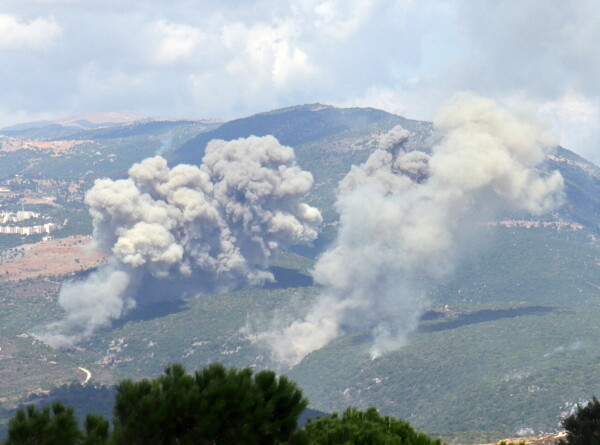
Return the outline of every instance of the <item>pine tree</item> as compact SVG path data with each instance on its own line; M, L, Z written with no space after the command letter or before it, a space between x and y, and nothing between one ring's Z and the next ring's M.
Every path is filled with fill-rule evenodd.
M109 436L109 422L101 416L88 414L85 423L85 435L81 445L103 445L107 443Z
M365 412L352 408L347 409L340 419L336 413L330 417L320 418L315 421L310 421L305 425L305 430L309 443L314 445L351 444L374 445L442 445L439 439L434 440L422 433L417 432L406 422L387 416L381 416L373 406Z
M594 396L590 402L585 406L578 405L576 412L563 420L562 425L565 429L567 433L566 441L562 440L559 442L564 445L600 445L600 401Z
M297 418L308 403L299 388L285 377L277 377L273 371L261 371L255 375L250 368L239 370L233 368L227 369L219 364L214 364L189 376L180 364L167 367L164 374L157 379L134 382L125 379L117 388L114 440L116 444L147 444L151 443L172 444L274 444L287 441L295 431Z
M83 436L78 427L77 420L74 414L73 408L65 406L59 401L53 403L51 407L45 406L42 410L38 410L35 406L30 405L23 409L19 409L16 414L9 422L8 439L4 445L52 445L56 444L67 445L74 445L79 444Z

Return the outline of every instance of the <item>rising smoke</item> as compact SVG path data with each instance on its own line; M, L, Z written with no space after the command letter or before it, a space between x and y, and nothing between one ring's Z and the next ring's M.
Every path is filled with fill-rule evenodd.
M84 199L94 220L94 243L110 257L107 264L90 275L86 280L66 283L61 290L59 302L66 312L65 319L48 327L42 337L48 344L58 347L72 345L101 327L107 326L138 304L150 299L165 299L168 295L139 294L140 287L149 280L167 281L171 284L190 283L194 292L222 292L245 284L258 285L274 279L268 268L275 249L314 240L317 235L316 227L323 221L318 210L302 202L313 183L312 175L296 166L293 148L282 146L272 135L229 141L213 140L207 145L201 166L181 165L170 168L161 156L149 158L131 167L128 178L122 180L98 179Z
M422 313L427 306L427 285L451 272L461 243L466 242L474 225L473 216L481 209L504 205L540 215L558 205L562 198L563 177L557 171L544 175L535 169L554 145L552 138L532 120L514 117L489 100L462 93L440 110L434 124L439 142L434 145L431 154L403 149L410 133L397 126L379 139L379 147L363 165L353 167L340 184L336 208L340 215L339 233L334 246L320 257L313 272L314 281L324 287L321 295L303 318L290 324L275 323L268 331L251 335L253 339L267 343L272 351L273 359L284 365L293 366L311 352L321 348L344 332L353 331L372 332L372 358L404 346L408 333L414 330Z

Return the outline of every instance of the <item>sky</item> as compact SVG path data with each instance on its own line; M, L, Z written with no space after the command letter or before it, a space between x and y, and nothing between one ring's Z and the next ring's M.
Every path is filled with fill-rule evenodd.
M0 128L20 122L53 119L89 112L126 110L148 116L179 118L227 120L282 107L315 102L340 106L368 106L383 109L409 118L431 120L439 106L457 92L468 91L493 99L506 107L535 114L554 130L558 143L600 164L600 53L600 2L593 0L251 0L0 0Z

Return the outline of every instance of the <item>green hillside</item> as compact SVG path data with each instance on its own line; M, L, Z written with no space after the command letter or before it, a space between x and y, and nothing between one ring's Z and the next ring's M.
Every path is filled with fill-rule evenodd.
M436 433L487 431L510 436L519 431L549 432L557 429L562 414L576 403L600 392L600 376L596 371L600 348L600 240L600 169L560 146L543 168L560 170L566 181L565 205L544 220L566 223L561 227L490 226L498 220L524 220L526 215L503 213L492 221L482 220L477 233L464 234L481 241L458 255L455 270L441 281L429 284L430 308L404 348L375 360L369 357L370 333L350 333L311 355L292 369L279 369L297 382L310 400L310 407L328 412L344 410L348 406L377 406L383 413L405 418L421 430ZM307 200L322 210L326 224L314 246L294 248L294 253L280 253L272 269L279 283L217 295L200 295L137 308L110 329L103 330L71 350L55 351L25 334L63 316L56 300L58 290L43 279L0 285L0 295L5 309L0 313L0 365L0 390L4 407L15 404L33 390L81 380L80 365L91 371L95 383L111 384L124 377L157 376L168 363L179 362L191 370L217 361L236 366L276 367L263 346L251 343L240 330L248 321L268 323L274 316L288 318L302 314L319 293L309 275L314 259L335 236L338 216L333 207L337 185L353 164L363 163L375 147L372 137L400 124L415 134L408 147L427 150L432 140L431 123L413 121L372 109L342 109L319 105L307 105L269 112L209 127L202 123L186 121L93 129L80 133L81 143L61 156L15 152L1 154L0 181L22 173L26 179L82 180L87 188L97 176L121 177L132 163L160 152L173 164L177 162L200 162L206 143L213 138L234 139L251 135L274 134L281 142L294 147L299 165L313 174L315 184ZM56 217L63 211L79 223L77 234L91 229L79 200L68 207L55 207Z
M324 411L339 411L348 406L366 407L375 405L384 413L400 417L428 432L495 431L508 435L526 427L543 433L557 429L561 414L571 404L600 391L600 377L595 372L598 355L600 292L594 284L600 282L600 273L596 268L579 266L599 258L600 249L585 233L532 231L528 229L499 229L482 254L460 266L451 280L439 286L431 298L433 308L448 305L448 313L421 322L419 329L402 350L371 361L368 352L370 337L364 334L353 334L342 337L327 347L310 355L296 367L285 372L303 388L313 407ZM284 287L277 289L248 289L222 295L203 295L166 307L148 307L136 312L110 330L99 333L70 354L102 380L102 375L142 377L157 375L167 363L180 362L191 370L215 361L240 366L274 367L265 351L247 341L239 331L249 317L269 319L275 312L298 312L319 293L313 286L288 288ZM280 259L282 269L293 267L304 274L309 263L288 254ZM540 266L518 274L522 264L540 262ZM550 267L558 258L562 267Z

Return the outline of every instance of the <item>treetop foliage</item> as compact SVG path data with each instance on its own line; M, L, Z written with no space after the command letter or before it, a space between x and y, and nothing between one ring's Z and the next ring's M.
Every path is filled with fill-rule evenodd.
M40 410L31 404L24 409L18 410L15 416L10 420L9 427L9 436L4 445L15 445L19 444L28 445L52 445L56 444L71 445L83 443L84 436L79 429L74 414L73 408L64 406L61 402L54 402L51 407L47 406Z
M296 385L283 376L277 377L273 371L261 371L254 375L250 368L239 370L234 368L226 369L222 364L214 364L189 376L180 364L167 367L164 374L157 379L134 382L127 379L118 385L115 409L115 443L132 444L167 443L269 444L285 441L296 428L297 418L308 403Z
M259 445L281 444L298 445L318 444L411 445L441 445L440 440L432 440L424 434L416 432L407 422L380 415L374 407L364 412L351 408L344 412L340 419L337 414L308 422L304 429L298 428L297 419L308 403L297 386L287 378L266 370L255 373L249 368L240 369L226 368L220 364L214 364L189 375L181 365L176 364L166 368L164 374L154 379L145 379L138 381L124 380L117 387L112 432L107 420L100 416L88 415L85 422L84 431L80 431L72 408L57 402L40 410L31 405L19 410L9 424L9 438L3 445L48 445L52 444L71 445L136 445L173 444L226 445L230 444Z
M592 399L586 406L578 405L576 412L563 420L562 425L565 429L567 433L566 441L561 439L560 445L600 445L600 402L595 395Z
M320 418L315 421L310 421L306 424L305 429L311 443L318 444L338 444L343 445L350 444L373 445L441 445L441 441L437 439L433 440L424 434L416 432L409 423L387 416L381 416L375 408L371 407L366 411L360 411L354 408L349 408L343 413L340 419L336 412L330 417Z

